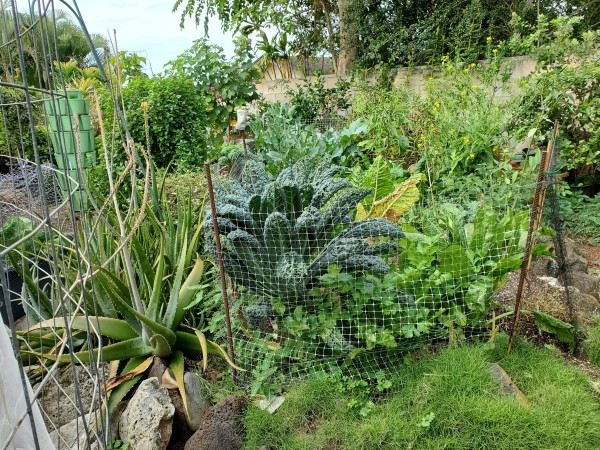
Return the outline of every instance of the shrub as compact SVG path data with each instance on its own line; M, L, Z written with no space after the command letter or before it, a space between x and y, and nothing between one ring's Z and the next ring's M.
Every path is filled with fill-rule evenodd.
M191 168L204 162L208 150L207 119L204 110L204 101L189 77L179 75L175 76L148 78L134 78L123 90L123 95L128 123L132 137L137 144L145 145L146 141L144 118L146 113L149 127L150 152L157 167L166 167L172 160L178 168Z
M192 79L200 95L204 102L208 124L214 130L218 132L227 129L236 116L237 109L259 98L255 84L259 77L259 70L254 64L248 39L241 36L236 42L235 56L231 59L226 59L222 48L215 45L209 45L206 39L200 39L195 41L190 49L179 55L177 59L168 63L166 74L184 75Z

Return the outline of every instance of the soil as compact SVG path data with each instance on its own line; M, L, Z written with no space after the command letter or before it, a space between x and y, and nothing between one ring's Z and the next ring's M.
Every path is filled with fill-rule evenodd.
M580 243L583 249L587 252L588 266L588 270L591 274L596 271L600 271L600 247L594 246L587 243Z

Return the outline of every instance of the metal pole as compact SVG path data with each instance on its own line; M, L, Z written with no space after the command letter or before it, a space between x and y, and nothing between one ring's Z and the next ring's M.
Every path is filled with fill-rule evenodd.
M552 159L553 161L554 141L556 138L558 126L558 122L556 120L554 127L551 140L548 144L547 149L542 154L530 217L528 232L517 290L515 302L513 321L511 327L507 353L510 354L518 327L521 312L523 292L531 264L535 242L535 235L540 225L541 221L546 190L546 178Z
M208 191L212 216L213 227L215 236L215 243L221 283L227 332L227 338L231 361L235 364L235 356L233 344L229 305L227 293L227 287L221 247L220 235L217 218L215 200L211 174L210 163L206 162L205 165L205 171L207 182ZM237 384L237 371L234 366L233 371L233 380L234 384Z

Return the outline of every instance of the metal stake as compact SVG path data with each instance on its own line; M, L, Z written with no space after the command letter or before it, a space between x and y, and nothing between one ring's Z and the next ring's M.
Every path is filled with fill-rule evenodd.
M547 149L542 154L530 217L528 232L517 290L514 311L513 322L511 328L508 346L507 353L510 354L518 327L521 312L523 292L528 275L533 255L533 248L535 244L535 235L540 225L541 221L546 189L546 176L553 157L554 143L557 134L558 122L555 122L552 139L548 144Z
M227 332L227 339L231 361L235 364L235 357L232 334L228 296L227 295L227 287L221 247L220 235L217 218L215 201L211 174L210 163L206 162L205 165L205 171L212 216L213 227L215 235L215 243L221 283ZM233 380L234 384L237 384L237 370L233 367Z

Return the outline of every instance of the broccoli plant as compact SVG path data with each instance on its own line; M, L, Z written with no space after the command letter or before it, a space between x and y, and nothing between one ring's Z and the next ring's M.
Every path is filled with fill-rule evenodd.
M371 193L369 189L355 187L348 181L336 176L342 168L323 163L316 165L307 160L301 160L292 166L283 170L275 180L270 179L261 163L250 160L245 166L239 182L230 178L218 180L215 184L217 222L222 236L223 256L225 271L232 279L258 296L276 299L288 305L296 305L305 299L310 289L318 285L319 279L333 263L344 271L377 274L388 273L389 267L382 257L382 253L396 248L395 240L404 236L398 226L384 219L377 218L355 221L355 209L359 202ZM205 223L207 251L215 255L215 247L212 211L208 208Z

